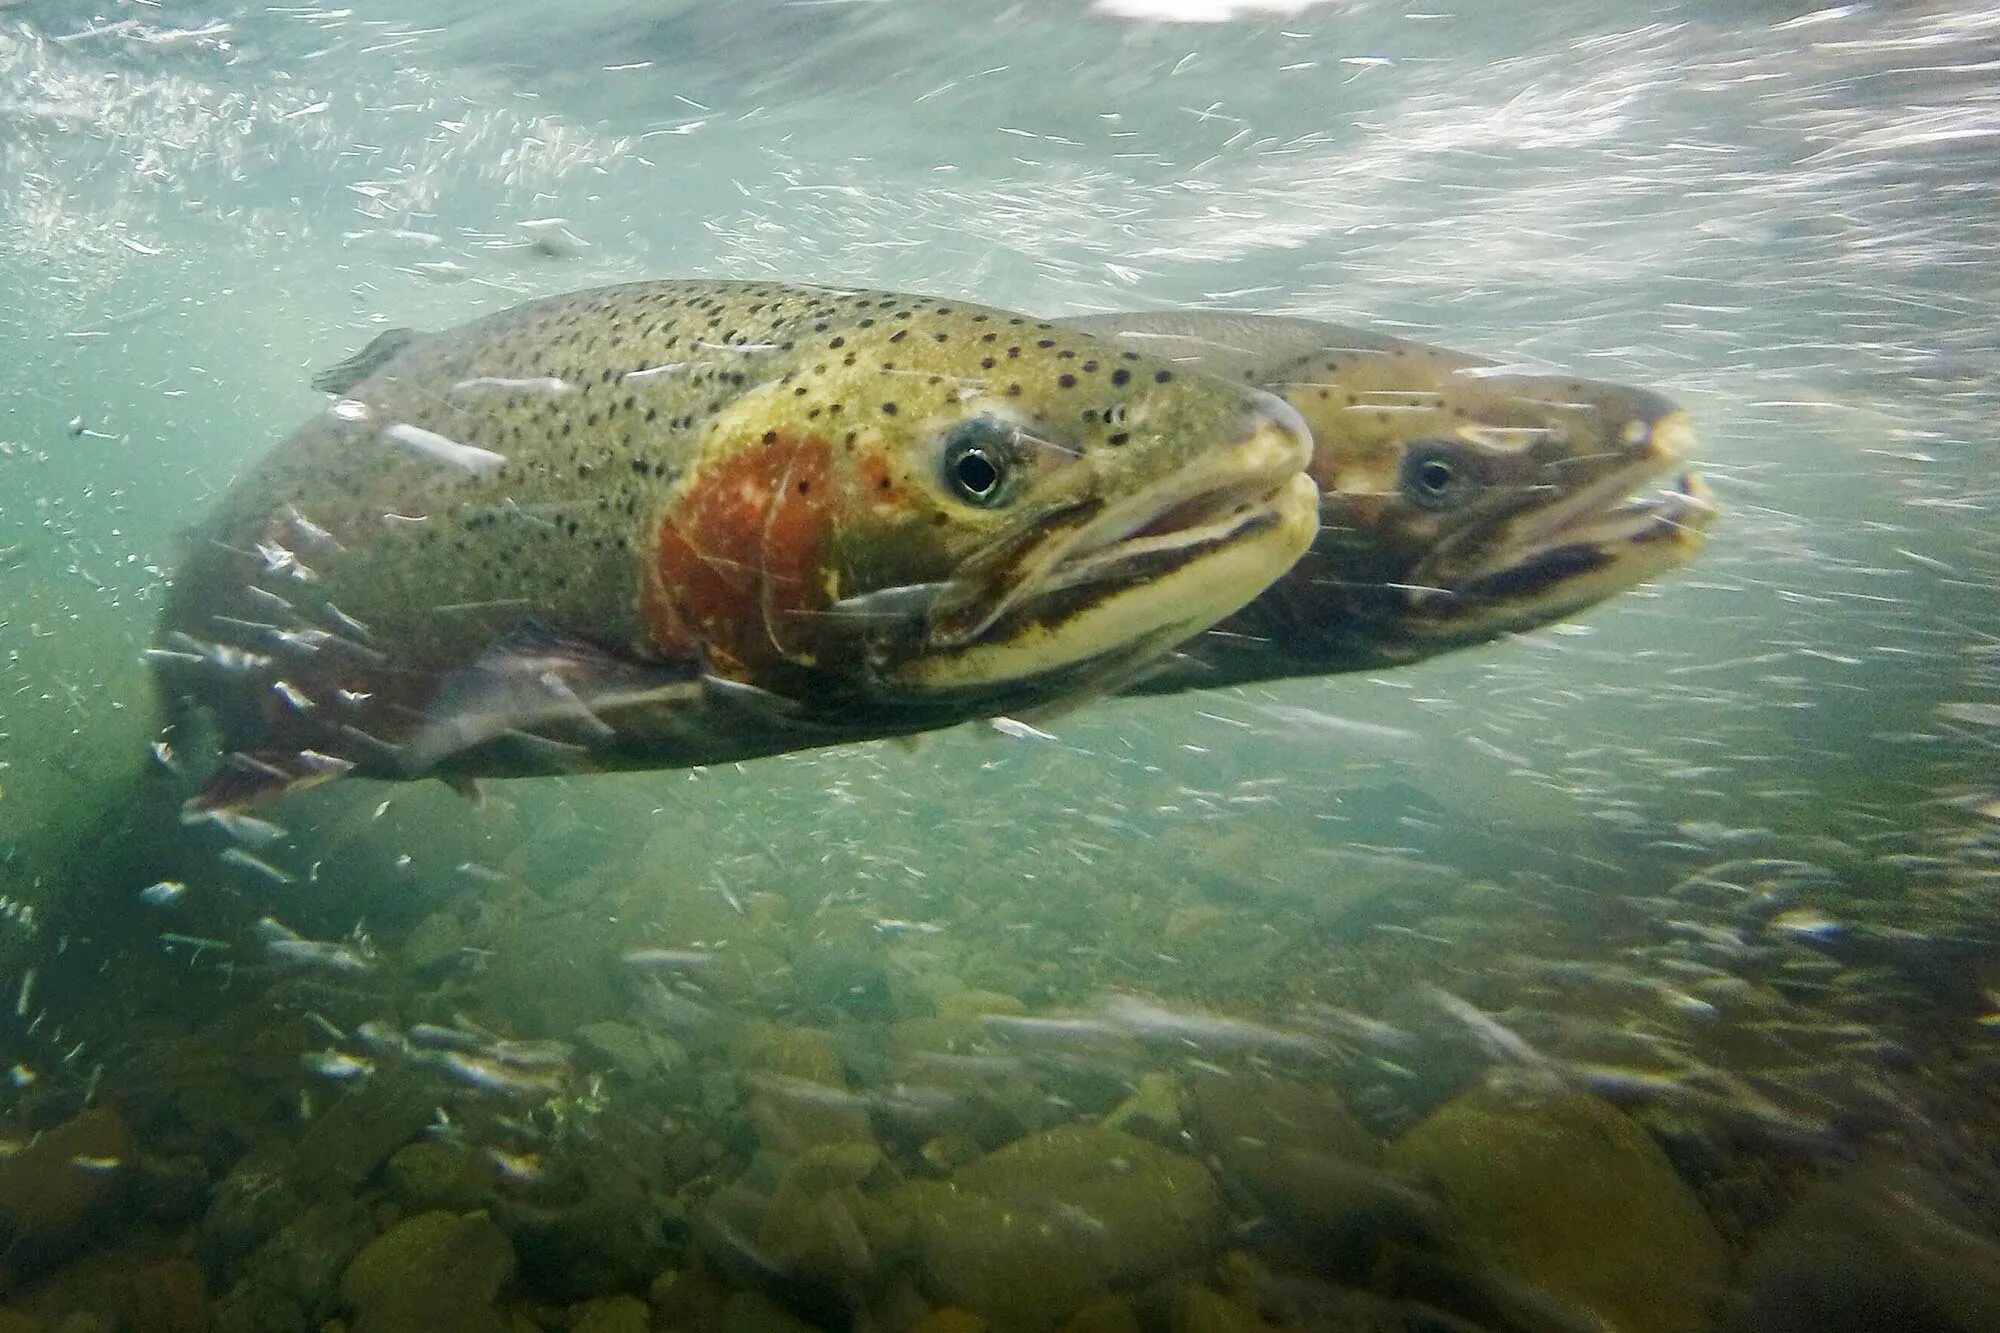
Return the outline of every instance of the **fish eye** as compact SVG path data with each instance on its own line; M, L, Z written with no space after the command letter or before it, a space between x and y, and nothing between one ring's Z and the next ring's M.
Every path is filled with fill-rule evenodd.
M1458 446L1450 441L1424 441L1412 446L1404 458L1401 473L1401 484L1404 494L1419 507L1436 511L1454 509L1469 501L1478 492L1477 480L1474 471Z
M1011 492L1010 481L1013 470L1013 449L1011 432L1004 424L990 417L979 417L955 425L945 436L942 464L943 478L947 490L966 503L981 508L996 507L1006 502Z

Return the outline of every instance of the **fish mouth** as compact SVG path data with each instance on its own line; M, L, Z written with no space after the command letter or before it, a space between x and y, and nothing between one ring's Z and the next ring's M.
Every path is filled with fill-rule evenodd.
M1416 597L1438 612L1472 614L1504 605L1512 617L1535 624L1589 604L1683 564L1698 552L1720 511L1707 485L1689 463L1698 441L1686 414L1675 410L1653 422L1626 462L1558 501L1504 519L1485 535L1483 555L1457 571L1419 568L1412 580Z
M930 609L918 671L934 683L969 683L1037 675L1084 660L1145 657L1210 626L1254 598L1284 573L1309 547L1318 527L1318 488L1305 472L1312 450L1310 431L1294 409L1273 395L1259 394L1236 444L1203 455L1169 475L1127 495L1095 495L1045 515L968 564Z

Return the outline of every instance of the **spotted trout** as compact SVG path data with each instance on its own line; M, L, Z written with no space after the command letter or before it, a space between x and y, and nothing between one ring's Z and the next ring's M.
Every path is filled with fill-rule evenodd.
M1171 654L1127 692L1157 692L1397 666L1557 621L1686 562L1699 550L1718 511L1689 461L1696 439L1685 413L1670 399L1648 390L1566 376L1519 373L1479 357L1368 331L1295 318L1214 311L1074 316L1058 324L1279 394L1300 412L1312 430L1322 526L1307 556L1255 601Z
M346 773L396 779L526 775L712 763L937 727L1100 693L1251 599L1308 549L1319 506L1300 415L1278 397L1018 313L929 297L755 283L650 281L537 300L442 333L389 332L315 381L330 403L230 488L191 540L149 653L171 717L193 706L211 717L226 759L189 809L240 809Z

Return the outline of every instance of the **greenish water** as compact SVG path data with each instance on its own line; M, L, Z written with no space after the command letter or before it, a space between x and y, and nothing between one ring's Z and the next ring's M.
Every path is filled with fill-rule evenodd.
M1968 1329L2000 1322L1993 900L2000 844L2000 556L1994 514L2000 20L1978 5L1246 6L1228 23L1149 21L1133 5L781 4L119 6L98 18L35 0L0 13L0 1064L0 1307L36 1328L449 1328L1175 1329ZM283 836L227 861L228 838L131 810L155 719L140 657L185 527L239 470L322 404L307 377L389 325L441 326L547 292L659 274L878 284L1043 312L1203 304L1313 315L1670 392L1690 408L1726 519L1694 566L1551 630L1402 671L1087 707L1028 739L981 729L685 773L500 783L476 810L438 785L332 787L273 808ZM541 254L517 224L552 216L582 243ZM261 917L327 948L292 966Z

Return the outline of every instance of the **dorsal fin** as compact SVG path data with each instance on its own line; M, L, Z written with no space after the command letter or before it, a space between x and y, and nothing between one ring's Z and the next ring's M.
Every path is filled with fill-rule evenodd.
M345 359L314 374L311 381L314 388L329 394L346 394L404 350L422 335L419 331L407 328L394 328L381 333L365 346Z

